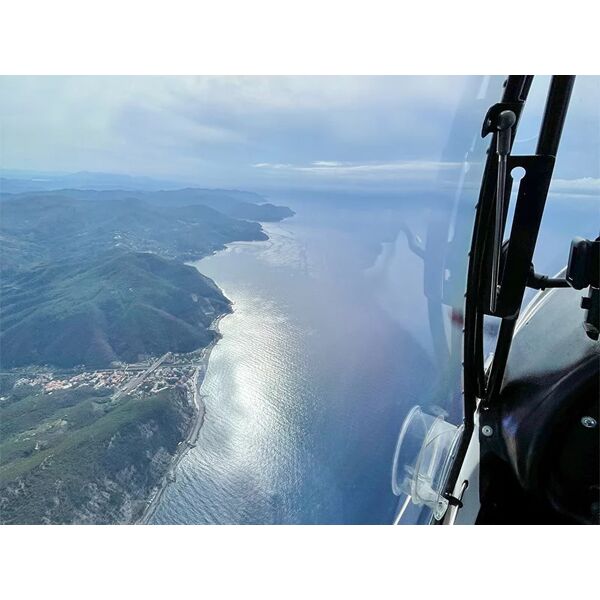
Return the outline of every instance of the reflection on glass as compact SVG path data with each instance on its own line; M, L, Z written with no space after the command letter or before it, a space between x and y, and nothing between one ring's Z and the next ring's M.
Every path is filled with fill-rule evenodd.
M396 467L393 490L390 478L402 423L416 404L451 436L462 423L461 350L467 257L487 144L480 134L485 111L501 97L503 77L29 77L0 79L3 144L0 201L3 252L1 269L0 516L5 522L298 523L427 523L437 502L426 495L450 446L427 442L421 463L431 478L406 483ZM588 193L599 180L597 142L591 139L598 108L598 80L582 78L577 82L536 260L544 273L561 267L566 256L561 223L577 219L579 235L589 236L596 210ZM521 153L537 130L543 79L519 131L515 151ZM407 490L426 503L404 505Z

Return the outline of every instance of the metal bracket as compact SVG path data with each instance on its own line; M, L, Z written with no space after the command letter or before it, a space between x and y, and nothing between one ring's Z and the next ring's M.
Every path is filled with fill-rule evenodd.
M481 137L484 138L489 134L497 131L498 116L505 111L512 111L517 116L517 120L522 110L523 102L500 102L491 106L486 113L482 126Z
M483 307L486 313L497 317L510 318L518 314L529 274L555 160L554 156L541 155L507 156L507 174L517 167L525 169L525 174L520 182L511 231L502 253L500 264L496 303L492 306L491 297L485 298ZM505 223L508 210L508 202L503 202L503 223ZM509 183L506 193L510 194L511 184ZM505 272L510 277L504 277Z

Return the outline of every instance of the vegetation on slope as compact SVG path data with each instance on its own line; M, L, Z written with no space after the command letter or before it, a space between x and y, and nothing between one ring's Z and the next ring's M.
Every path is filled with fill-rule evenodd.
M194 414L182 389L168 390L149 395L124 397L115 405L91 389L55 392L51 396L34 392L0 409L3 425L0 449L0 522L28 524L47 523L121 523L132 522L141 516L150 493L160 482L169 466L178 444L184 436Z
M83 364L94 367L108 366L113 361L135 362L150 355L159 355L168 351L189 352L209 344L216 334L209 328L214 319L230 310L229 302L211 280L203 276L192 267L151 254L115 250L80 263L65 262L47 267L38 267L2 283L2 310L0 324L1 361L4 368L36 364L70 367Z
M155 387L152 381L129 393L115 394L116 388L87 383L72 388L59 386L55 368L83 367L94 370L117 361L129 363L170 352L187 353L209 345L217 334L209 327L214 319L232 309L216 284L182 261L201 258L236 240L252 241L268 239L256 220L279 220L294 213L284 207L256 203L261 198L246 192L186 189L166 192L63 190L0 195L0 367L6 371L0 373L0 523L130 523L142 514L150 494L165 476L178 446L190 428L194 414L185 378L170 382L167 387ZM40 365L49 365L51 385L39 383Z

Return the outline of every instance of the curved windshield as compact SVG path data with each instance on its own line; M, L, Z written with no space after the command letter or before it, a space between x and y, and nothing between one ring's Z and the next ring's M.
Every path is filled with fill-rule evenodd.
M591 76L577 76L572 93L547 201L534 255L534 264L537 272L553 276L566 266L571 239L576 236L592 239L598 237L600 225L600 211L598 200L600 193L600 152L598 143L600 138L600 78ZM513 154L529 154L534 152L550 80L550 76L535 76L521 119L513 148ZM530 289L526 296L526 300L534 294Z
M412 480L397 450L402 424L409 413L418 418L405 437L412 460L443 470L443 453L428 451L416 457L420 425L434 423L449 453L462 420L461 361L466 264L488 139L481 139L482 117L502 95L502 77L5 77L0 79L3 144L0 199L2 247L0 422L0 519L7 523L427 523L436 501L435 491ZM409 487L420 502L403 508Z

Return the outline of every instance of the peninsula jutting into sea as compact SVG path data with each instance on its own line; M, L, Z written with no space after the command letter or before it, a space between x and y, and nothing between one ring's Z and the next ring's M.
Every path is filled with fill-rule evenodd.
M219 337L216 325L221 317L231 311L231 304L214 282L186 264L222 249L230 242L267 240L259 222L279 221L294 214L289 208L267 203L261 196L248 192L191 188L162 191L101 189L45 189L38 180L1 180L0 233L2 239L0 339L0 523L129 523L139 521L172 473L174 462L194 443L205 414L199 391L210 350Z

